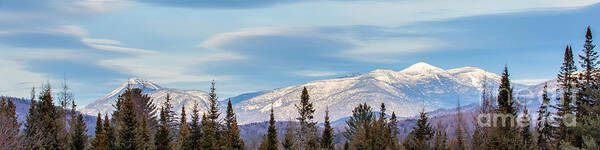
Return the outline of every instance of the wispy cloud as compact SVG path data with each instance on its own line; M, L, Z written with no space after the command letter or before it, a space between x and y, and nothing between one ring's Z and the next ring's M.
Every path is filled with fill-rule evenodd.
M292 73L295 75L309 77L325 77L339 75L344 73L345 72L335 71L320 71L308 70L305 70L301 71L297 71Z

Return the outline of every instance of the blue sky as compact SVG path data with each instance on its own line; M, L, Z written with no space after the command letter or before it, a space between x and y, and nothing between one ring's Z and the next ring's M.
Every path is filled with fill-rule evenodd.
M377 0L373 1L309 0L266 0L250 1L228 0L215 1L205 0L194 1L178 0L55 0L41 1L29 0L0 1L0 84L0 95L28 97L30 88L48 80L57 85L66 76L80 105L85 105L111 91L131 77L141 77L172 88L208 90L208 81L215 79L220 97L227 97L249 92L272 89L316 80L332 78L354 73L362 73L377 69L400 70L417 62L425 62L446 69L472 65L498 74L506 63L509 67L514 81L525 83L534 83L554 78L560 64L565 45L570 44L578 54L582 48L586 26L591 25L594 35L600 35L600 0L463 0L399 1Z

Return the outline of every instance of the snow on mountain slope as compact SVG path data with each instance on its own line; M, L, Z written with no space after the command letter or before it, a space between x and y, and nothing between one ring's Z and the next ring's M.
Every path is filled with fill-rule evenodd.
M142 89L143 93L149 95L152 99L157 108L165 101L167 93L172 98L171 103L173 105L176 112L180 112L182 107L182 106L186 106L186 109L191 110L195 102L197 102L201 111L201 112L207 109L208 103L208 93L203 91L193 90L183 90L167 88L162 87L149 81L137 78L132 78L125 83L121 86L103 97L96 100L85 107L81 112L91 115L95 115L99 112L103 114L110 113L115 110L113 106L118 96L125 92L128 88L138 88Z
M271 104L277 112L276 120L292 120L298 116L294 104L298 103L302 88L306 87L316 110L315 119L319 121L323 121L324 111L328 106L332 121L351 115L351 110L359 104L365 102L372 106L374 110L378 110L381 103L385 102L388 112L394 111L400 117L412 117L423 109L432 110L442 108L455 107L456 101L459 97L464 104L468 104L478 102L482 84L487 81L488 86L497 86L500 79L498 75L473 67L468 67L446 70L421 62L400 71L384 70L375 70L368 73L342 78L315 81L304 84L277 89L238 103L234 106L235 112L242 116L238 119L241 124L267 120Z

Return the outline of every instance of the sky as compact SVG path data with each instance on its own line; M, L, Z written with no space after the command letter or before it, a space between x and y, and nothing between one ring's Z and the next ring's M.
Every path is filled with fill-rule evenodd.
M591 26L593 35L600 35L600 0L430 0L426 1L416 0L257 0L253 1L235 0L200 0L194 1L180 0L9 0L0 2L0 95L29 97L31 89L49 81L55 88L66 78L79 105L85 105L103 96L133 77L147 79L164 87L184 89L208 90L210 81L214 79L219 97L229 97L244 93L273 89L318 80L333 78L380 69L400 70L418 62L425 62L444 69L473 66L495 73L500 73L506 64L509 68L512 80L518 83L531 84L539 83L556 77L566 45L572 45L575 53L581 54L586 27Z

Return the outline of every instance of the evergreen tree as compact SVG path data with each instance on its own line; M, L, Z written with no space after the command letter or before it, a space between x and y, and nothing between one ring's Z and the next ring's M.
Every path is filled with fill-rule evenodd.
M271 112L270 117L268 130L266 138L264 139L262 144L261 145L261 150L278 150L278 142L277 131L275 125L276 121L275 121L273 108L271 105Z
M370 140L373 136L371 131L372 129L374 119L374 115L370 106L364 103L353 109L352 115L346 122L347 125L346 130L343 134L346 138L346 139L350 141L350 146L359 149L370 149L374 147L374 144Z
M321 149L326 150L333 150L335 147L333 142L334 136L334 132L329 120L329 112L328 108L327 108L325 117L323 133L322 132L321 145Z
M43 87L39 97L41 101L38 107L39 118L40 128L39 132L43 135L41 141L41 149L60 149L64 146L60 143L65 141L60 141L60 137L58 135L59 128L57 124L59 121L56 119L57 115L56 108L54 104L51 90L49 83Z
M203 148L209 150L218 149L219 145L223 145L225 141L221 139L219 127L220 125L218 121L219 114L218 109L218 98L215 91L215 83L216 82L212 81L210 86L209 101L209 107L208 116L204 115L203 117L202 124L202 132L203 136L201 139L201 145L203 145Z
M575 105L575 111L576 119L578 126L582 126L584 124L588 124L587 117L591 115L592 111L590 110L591 106L596 104L596 99L592 98L591 92L598 89L597 78L598 53L594 49L595 45L592 44L592 35L590 27L588 25L587 30L585 37L586 39L584 44L583 55L579 55L581 68L583 69L581 73L579 73L578 77L579 81L576 85L577 89ZM583 136L575 136L573 145L577 147L581 147L584 145ZM589 131L577 130L575 134L580 135L584 134ZM581 129L580 127L575 129Z
M171 109L172 107L170 103L170 97L167 93L167 98L165 102L163 104L160 111L160 117L159 124L160 124L156 132L155 138L155 145L156 149L163 150L165 150L172 149L171 142L170 144L172 138L170 128L170 124L169 126L172 117L170 115Z
M27 117L24 126L25 127L24 132L25 139L24 142L24 147L27 149L41 149L42 145L42 140L43 134L41 131L41 125L40 116L38 110L39 105L36 100L36 94L35 88L32 88L31 95L30 105Z
M19 149L21 145L19 137L18 138L20 128L20 124L17 119L16 112L16 107L10 98L0 97L1 100L0 105L0 147L8 149Z
M294 135L294 129L292 124L291 122L287 124L286 128L286 132L284 138L284 142L283 140L282 145L284 149L285 150L293 150L295 142Z
M511 85L509 77L508 69L505 65L501 78L500 85L498 89L498 94L497 99L498 107L495 111L496 113L491 117L495 117L497 121L496 121L490 135L489 143L487 143L488 147L486 148L495 149L499 148L514 149L519 149L520 143L518 139L519 133L515 126L516 122L515 121L517 110L514 102L513 95L513 89Z
M526 105L525 105L522 113L523 117L522 116L520 124L521 126L521 138L522 142L521 143L522 149L530 149L532 148L533 140L532 134L530 129L531 119L528 112Z
M148 127L148 117L146 113L142 113L141 119L139 119L141 122L140 127L139 125L136 129L137 137L137 149L140 150L147 150L151 149L150 129Z
M558 75L558 81L560 86L558 90L562 91L562 97L558 98L558 101L554 107L557 111L556 110L556 115L553 120L558 123L558 127L556 127L554 133L553 137L558 141L554 142L560 144L556 146L558 146L563 143L570 143L574 140L573 135L573 129L567 126L567 123L570 123L573 117L576 117L573 115L574 109L572 105L573 93L575 89L576 79L573 74L576 70L575 63L574 65L572 50L570 46L567 46L565 50L564 60Z
M373 143L373 146L380 149L388 149L390 148L389 141L388 137L390 137L387 127L387 120L385 112L386 110L385 105L383 102L380 107L379 118L373 122L373 128L371 129L372 135L376 135L377 136L373 136L370 140L371 143Z
M394 111L392 114L390 118L390 122L388 124L389 136L388 138L389 142L388 146L389 145L391 149L400 149L399 141L398 136L398 131L397 118Z
M96 122L95 133L95 138L91 141L91 145L90 149L93 150L108 150L108 143L106 134L104 130L102 119L102 117L100 113L98 113Z
M189 144L191 143L187 142L190 137L190 130L187 121L186 116L185 107L186 106L182 107L180 123L179 129L179 133L177 137L177 144L178 150L192 150L194 146Z
M304 87L301 94L301 100L299 105L295 105L298 111L299 115L297 119L300 123L300 129L298 133L299 146L311 150L318 149L319 146L318 141L317 133L316 124L313 120L315 110L311 101L310 103L310 97L306 88Z
M209 117L205 114L203 114L202 121L202 137L200 140L200 145L203 147L200 149L207 150L218 150L217 140L215 136L216 134L216 130L212 127L215 126Z
M88 137L86 134L87 131L85 122L83 119L83 118L82 114L78 114L75 122L71 128L73 128L71 135L71 150L82 150L86 149Z
M427 141L429 141L432 137L434 133L433 130L428 122L428 118L424 110L420 113L420 117L417 122L417 126L413 128L413 129L406 138L404 142L402 143L405 148L409 150L423 150L428 148Z
M107 145L108 150L117 150L118 148L116 142L116 135L115 131L110 122L109 118L107 114L105 114L105 116L104 125L103 123L104 128L103 128L106 135Z
M550 123L550 113L548 110L548 106L550 102L550 99L548 95L547 87L547 83L545 83L542 96L542 103L539 108L538 111L538 115L537 122L536 131L538 134L536 145L537 148L541 150L547 150L551 149L551 131L552 131Z
M190 133L190 137L188 138L186 143L189 145L193 145L195 150L199 149L198 144L199 146L199 142L202 136L202 132L201 134L202 129L199 123L199 111L197 103L194 103L194 104L191 116Z
M242 139L240 138L238 125L235 113L233 111L233 107L231 103L231 99L229 99L226 112L226 119L225 117L226 123L226 135L227 139L228 149L237 150L244 149L244 143Z
M118 121L119 125L117 129L118 129L118 139L116 140L117 144L117 149L124 150L137 150L137 137L136 128L138 125L137 118L135 110L134 102L132 99L132 94L124 94L119 96L120 105L118 112Z

